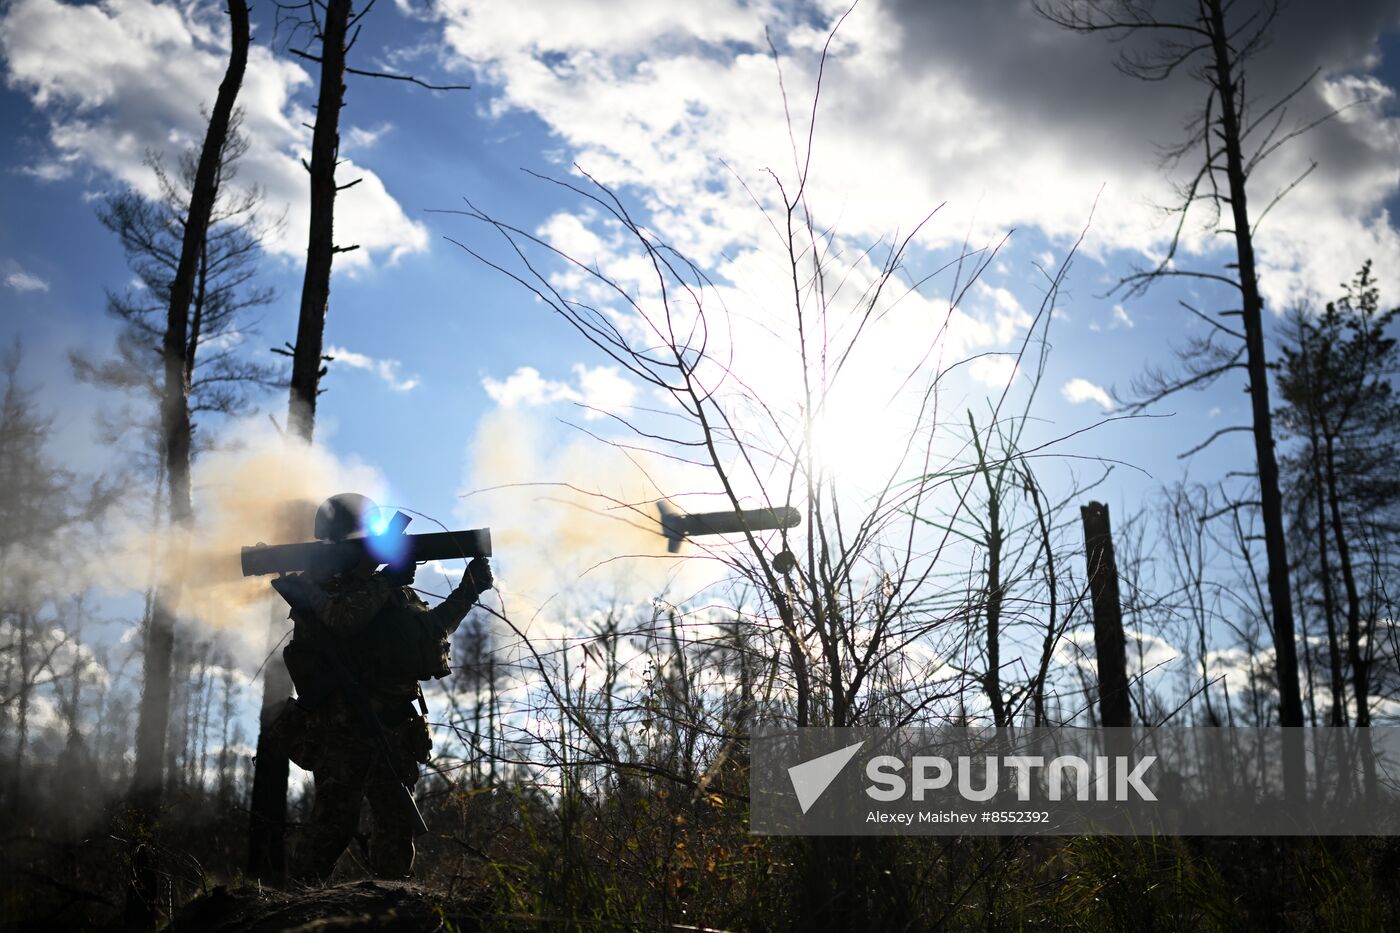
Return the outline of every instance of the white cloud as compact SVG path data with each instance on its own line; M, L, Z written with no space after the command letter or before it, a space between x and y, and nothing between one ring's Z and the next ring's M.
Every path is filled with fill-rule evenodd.
M21 269L6 273L4 281L6 286L20 293L39 291L40 292L48 292L50 287L48 282L34 274Z
M332 358L332 366L337 363L356 369L369 372L380 378L393 392L409 392L420 385L420 380L416 375L402 376L402 363L396 359L378 359L337 346L330 346L325 353Z
M73 174L75 159L65 156L53 158L27 165L19 166L18 171L22 174L46 182L54 182L64 180Z
M1170 239L1174 222L1157 207L1175 202L1172 180L1158 167L1157 147L1175 142L1187 115L1201 105L1202 89L1188 80L1146 86L1113 71L1114 44L1068 33L1035 16L1029 5L928 5L905 0L872 0L857 7L834 42L823 86L809 199L827 223L837 218L849 236L878 235L946 202L922 242L983 247L1012 226L1029 226L1060 242L1077 236L1097 198L1086 250L1125 249L1149 257ZM448 50L499 91L491 109L534 113L564 141L566 153L606 184L638 189L667 237L705 263L752 230L737 214L749 209L741 178L771 205L760 184L764 168L789 173L793 159L776 78L763 38L769 28L780 50L799 142L806 137L806 109L825 32L846 4L721 0L682 10L647 0L589 0L525 6L513 0L434 0ZM1372 75L1377 30L1394 19L1380 3L1363 3L1345 22L1305 3L1284 10L1267 53L1251 63L1250 86L1256 101L1267 101L1319 66L1324 75L1295 100L1288 119L1309 120L1329 106L1356 104L1341 117L1292 142L1253 176L1259 210L1315 157L1320 169L1268 215L1257 240L1266 294L1275 309L1300 294L1330 295L1364 257L1400 266L1400 239L1383 207L1400 185L1393 168L1400 155L1400 120L1384 111L1394 91ZM1213 263L1203 250L1228 248L1202 213L1185 231L1183 261Z
M1172 143L1201 94L1192 84L1142 85L1113 71L1113 45L1059 30L1030 14L1029 4L921 4L911 0L864 0L844 23L825 70L806 201L818 230L834 226L832 279L847 300L878 277L879 263L857 258L872 241L938 210L915 244L948 252L967 245L981 262L1009 227L1029 228L1042 262L1064 256L1097 202L1084 250L1096 258L1117 250L1152 257L1171 239L1174 219L1158 209L1175 197L1155 147ZM521 4L512 0L429 0L443 30L445 53L471 72L493 115L524 114L541 122L558 142L557 175L573 162L616 191L647 228L698 262L719 286L706 295L717 328L707 348L744 381L724 388L792 416L797 330L791 283L783 276L781 207L770 169L795 191L794 137L801 161L820 50L844 3L723 0L677 7L644 0L574 0L566 4ZM881 307L834 387L823 386L820 434L857 453L839 467L862 470L909 430L895 397L928 372L978 352L1014 349L1033 319L1027 269L1012 267L969 290L965 309L933 296L953 275ZM1318 157L1328 165L1307 182L1321 194L1287 199L1316 216L1294 216L1280 204L1265 220L1259 242L1267 287L1291 294L1313 283L1342 281L1359 255L1400 259L1400 244L1378 207L1395 189L1398 146L1381 121L1379 135L1352 123L1299 139L1287 158ZM650 271L600 210L570 206L537 229L541 238L627 287L639 307L625 307L578 268L546 273L567 297L589 303L625 336L650 347L645 328L668 324ZM1250 83L1261 99L1320 64L1337 74L1367 66L1354 41L1370 47L1360 15L1347 24L1334 17L1300 32L1317 45L1279 41L1278 69L1253 71ZM521 406L582 400L578 382L522 371L486 385L500 403ZM1217 268L1228 244L1200 225L1188 224L1180 259ZM1105 388L1077 378L1061 388L1067 400L1113 408ZM1261 207L1294 166L1282 160L1256 174ZM790 137L776 70L763 38L768 28L780 52L793 125ZM843 340L852 316L847 305L820 316L821 332ZM989 357L958 372L993 385L1010 374ZM1132 306L1103 316L1103 327L1130 327L1141 310ZM1335 252L1325 257L1309 245L1326 228ZM917 250L905 270L911 280L930 269ZM1336 190L1352 190L1344 207L1325 201ZM1311 90L1298 100L1302 112L1318 101Z
M1004 287L991 285L980 279L973 288L974 295L978 302L990 307L994 324L994 339L998 345L1006 345L1016 338L1021 331L1030 327L1034 319L1014 294Z
M574 373L578 381L583 405L589 409L585 414L585 418L592 419L600 417L605 413L616 414L632 406L636 396L636 387L621 375L617 366L601 366L589 368L580 364L574 366Z
M597 420L609 414L619 414L634 405L637 388L623 376L618 367L602 365L591 368L580 363L573 366L574 383L544 379L534 367L520 367L503 381L487 377L481 383L490 398L504 408L522 407L527 408L540 407L559 402L569 402L585 407L584 420Z
M1121 303L1113 305L1112 313L1115 327L1121 325L1130 329L1135 327L1135 323L1130 316Z
M353 125L347 132L342 143L342 151L365 149L371 148L393 129L392 124L384 123L372 128L365 128Z
M762 40L767 26L784 52L783 68L800 149L819 56L834 3L799 9L781 3L719 0L696 11L641 2L580 2L546 8L503 3L438 0L449 52L475 71L477 87L494 89L493 113L526 112L540 118L563 143L560 161L575 162L637 209L646 228L701 265L717 285L706 293L709 357L700 379L742 408L753 398L788 416L801 402L796 313L790 280L781 269L784 248L763 210L782 213L770 168L794 191L793 153L775 66ZM1041 296L1016 283L1016 268L972 288L965 309L932 294L950 284L953 274L906 294L898 276L882 294L877 311L863 326L858 297L880 279L886 247L874 242L898 229L901 236L941 202L950 200L915 242L922 246L975 251L958 284L965 286L971 265L991 260L989 249L1035 203L1058 209L1055 232L1080 231L1103 179L1079 170L1068 156L1045 169L1057 184L1043 185L1039 150L1012 144L957 77L907 76L894 54L898 36L880 4L865 4L848 20L834 44L819 114L808 197L818 228L839 228L825 254L830 260L827 314L806 305L806 339L823 332L838 347L859 332L860 348L844 361L837 384L822 387L821 433L854 453L833 466L870 475L889 469L910 435L909 386L978 352L1014 350L1035 318L1027 309ZM601 209L585 206L555 214L536 231L543 240L622 285L638 303L631 309L581 268L550 269L551 283L569 298L589 303L636 346L654 346L693 324L695 309L673 291L664 307L649 264ZM957 372L974 382L1001 388L1014 376L1013 363L991 355ZM572 382L547 384L536 375L511 386L516 394L564 398L583 391ZM928 270L917 249L909 258L909 280Z
M1259 690L1268 693L1274 692L1269 682L1274 669L1273 650L1269 648L1261 649L1252 655L1240 648L1207 651L1206 664L1207 676L1213 684L1218 680L1233 696L1246 696L1250 691Z
M502 89L497 108L536 112L565 139L582 165L609 185L636 184L647 189L671 225L688 215L696 218L682 247L702 254L723 232L698 220L703 211L745 206L745 194L718 168L721 157L746 181L756 181L765 166L788 172L792 159L774 67L762 40L768 26L788 53L784 65L789 92L805 109L825 28L814 24L812 12L784 4L719 2L685 15L651 3L576 3L524 15L517 4L440 0L448 42ZM981 100L953 66L928 74L911 73L896 54L901 31L886 5L868 3L848 19L836 43L818 120L817 159L812 180L812 203L839 214L849 234L877 235L952 197L940 220L927 229L925 241L956 244L975 220L974 247L1036 210L1056 235L1078 232L1104 179L1100 165L1059 144L1047 150L1015 140L1001 113ZM1136 220L1147 212L1131 201L1125 211ZM805 118L798 115L797 135L806 135ZM1151 178L1150 165L1130 174ZM816 14L827 19L833 8L828 4Z
M558 401L579 401L579 394L565 383L543 379L536 369L526 366L518 369L502 382L488 377L483 380L483 386L491 399L503 407L538 407Z
M1111 410L1114 406L1111 398L1106 390L1100 386L1081 377L1075 377L1064 384L1061 390L1062 396L1068 401L1074 404L1079 404L1090 401L1097 402L1104 410Z
M1125 627L1125 658L1128 674L1133 678L1164 672L1175 661L1184 655L1164 638L1152 633ZM1055 646L1055 660L1063 666L1078 666L1091 671L1096 670L1094 633L1090 630L1080 629L1067 633Z
M1019 371L1014 355L985 355L974 358L969 365L970 373L974 379L991 388L999 390L1007 386Z
M51 152L25 171L49 180L68 176L79 166L98 171L149 195L156 193L155 179L144 162L149 151L171 155L202 140L205 126L200 108L211 104L226 67L227 25L221 4L178 5L154 0L111 0L83 5L50 0L15 0L0 17L0 47L7 86L23 93L48 120ZM305 174L299 160L309 153L309 132L302 124L314 122L314 112L296 98L312 89L311 77L299 66L276 55L256 36L238 103L245 114L243 127L252 144L241 165L240 178L263 187L273 214L287 208L287 224L267 246L271 252L293 259L304 254L308 207ZM428 248L427 229L408 218L374 172L345 160L338 171L340 181L364 180L337 201L336 225L341 245L358 244L362 249L341 255L336 268L348 270Z
M203 352L220 352L230 350L243 344L246 338L243 332L236 330L226 330L212 337L201 340L200 346Z

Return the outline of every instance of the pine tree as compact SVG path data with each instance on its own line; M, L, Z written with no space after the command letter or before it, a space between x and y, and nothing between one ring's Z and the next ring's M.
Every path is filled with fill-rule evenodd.
M1395 467L1400 450L1400 402L1389 379L1400 362L1400 347L1387 333L1400 309L1381 310L1380 295L1368 260L1340 298L1316 316L1300 310L1291 316L1281 349L1278 384L1284 403L1279 412L1280 425L1301 444L1286 464L1292 487L1316 505L1314 513L1319 586L1326 612L1339 575L1345 604L1346 661L1351 675L1350 690L1357 726L1369 725L1372 690L1373 634L1377 619L1376 594L1363 591L1367 580L1382 578L1388 546L1395 541L1396 509L1400 502L1400 484Z

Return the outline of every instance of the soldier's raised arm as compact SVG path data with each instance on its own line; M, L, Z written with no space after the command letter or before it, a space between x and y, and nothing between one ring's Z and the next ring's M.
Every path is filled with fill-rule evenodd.
M441 603L424 613L440 626L444 634L450 635L455 631L470 609L478 602L480 594L493 587L494 581L488 559L478 557L469 562L461 582Z

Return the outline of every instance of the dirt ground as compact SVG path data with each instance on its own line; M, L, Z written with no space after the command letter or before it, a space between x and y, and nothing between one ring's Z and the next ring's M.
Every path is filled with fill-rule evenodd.
M324 933L356 933L376 931L391 933L416 933L439 930L466 933L480 929L490 907L490 894L484 889L449 898L414 883L365 880L296 891L248 888L230 890L222 886L184 906L173 918L166 929L172 933Z

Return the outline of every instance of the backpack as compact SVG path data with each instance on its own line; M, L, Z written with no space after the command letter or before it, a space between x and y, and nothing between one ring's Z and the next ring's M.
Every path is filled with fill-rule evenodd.
M446 677L451 673L449 638L435 618L426 614L426 604L409 591L395 590L381 609L355 640L361 671L372 684L398 684Z
M303 706L312 711L340 686L326 653L329 649L337 651L353 677L365 687L400 687L407 683L445 677L451 674L449 638L432 616L426 614L427 606L410 590L395 588L373 618L354 636L341 645L329 646L321 644L322 635L303 621L296 621L292 639L283 651L284 662Z

